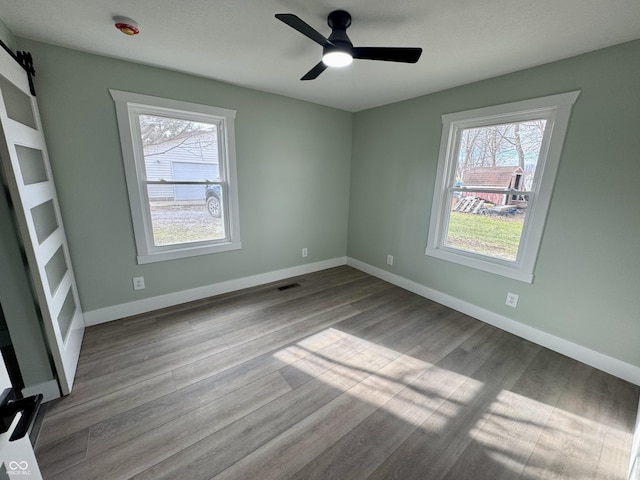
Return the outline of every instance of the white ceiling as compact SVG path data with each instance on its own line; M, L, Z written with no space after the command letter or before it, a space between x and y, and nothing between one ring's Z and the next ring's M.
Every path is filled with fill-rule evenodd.
M242 86L283 95L350 111L357 111L433 92L640 38L640 0L402 0L394 2L387 0L190 0L63 0L0 0L0 18L15 35L75 49L194 74ZM320 46L273 17L277 13L294 13L326 36L331 32L325 21L328 13L336 9L346 9L354 18L348 33L355 46L384 46L423 47L423 55L417 64L357 60L348 68L327 70L316 80L303 82L298 79L321 59ZM141 33L135 37L127 37L116 30L111 19L115 14L129 17L140 23Z

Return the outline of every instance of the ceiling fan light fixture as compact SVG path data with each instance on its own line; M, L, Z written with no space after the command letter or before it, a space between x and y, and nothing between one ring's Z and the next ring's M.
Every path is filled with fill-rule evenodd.
M342 51L337 50L333 50L324 54L322 58L322 62L326 65L330 67L344 67L349 65L353 62L353 57L349 53Z

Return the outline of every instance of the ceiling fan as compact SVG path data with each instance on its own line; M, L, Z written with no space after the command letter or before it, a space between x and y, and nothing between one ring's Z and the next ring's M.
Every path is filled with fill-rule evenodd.
M322 46L323 50L322 60L303 76L300 80L312 80L316 78L328 67L340 67L349 65L353 59L361 59L410 63L416 63L422 52L422 48L374 47L354 47L347 35L346 30L351 24L351 15L343 10L337 10L329 13L327 22L332 31L329 37L325 37L294 14L276 14L275 17Z

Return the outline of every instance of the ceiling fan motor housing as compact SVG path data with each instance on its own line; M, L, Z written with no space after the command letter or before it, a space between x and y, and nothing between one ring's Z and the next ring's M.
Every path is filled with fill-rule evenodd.
M327 22L332 31L328 39L333 45L325 45L323 48L323 54L336 50L343 51L350 53L353 47L353 45L348 36L346 30L351 24L351 15L347 12L343 10L336 10L329 14Z
M328 17L327 22L330 28L335 29L339 29L346 30L351 24L351 15L347 12L343 10L335 10L330 13Z

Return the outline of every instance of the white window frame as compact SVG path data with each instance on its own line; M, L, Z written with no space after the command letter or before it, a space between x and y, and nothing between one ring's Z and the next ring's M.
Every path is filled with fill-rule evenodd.
M109 90L115 105L134 232L137 251L137 263L142 264L241 249L239 222L234 123L236 111L222 108L121 91ZM154 245L149 203L147 193L143 152L140 138L140 128L138 118L140 114L160 115L216 125L218 130L220 173L222 187L226 238L219 240L200 241L160 246Z
M542 237L572 107L581 91L574 91L566 93L460 112L442 115L443 126L427 244L425 254L430 256L487 272L529 283L533 282L535 265ZM463 129L525 121L544 118L547 122L533 184L529 193L528 210L516 259L512 262L445 246L450 214L453 190L464 190L453 187L461 136Z

